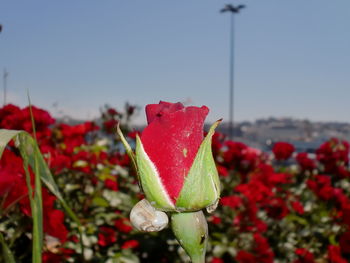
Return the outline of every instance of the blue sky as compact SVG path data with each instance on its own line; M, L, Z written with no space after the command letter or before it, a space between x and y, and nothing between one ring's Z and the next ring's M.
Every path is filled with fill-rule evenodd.
M58 1L36 0L25 1L17 0L2 0L0 8L0 22L3 26L3 31L0 35L0 70L6 68L9 73L8 82L8 101L22 106L27 103L26 90L29 90L33 104L49 110L55 115L60 115L59 111L77 118L90 118L98 115L99 107L107 103L120 109L126 101L143 107L149 103L156 103L160 100L181 101L200 106L205 104L212 110L207 120L211 121L221 118L228 119L229 33L229 16L218 12L229 1L211 0L150 0L146 1L136 0L62 0ZM323 0L242 0L231 3L248 5L236 18L235 61L235 120L252 120L263 117L291 117L325 121L350 121L350 0L329 1ZM136 121L141 122L145 120L142 112ZM2 84L0 100L3 101Z

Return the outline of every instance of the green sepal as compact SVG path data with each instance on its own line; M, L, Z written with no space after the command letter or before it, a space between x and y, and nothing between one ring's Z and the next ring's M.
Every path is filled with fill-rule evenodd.
M138 135L136 137L136 161L140 182L143 190L148 201L156 208L163 211L175 211L175 207L173 203L168 195L166 190L162 182L156 167L150 159L144 149L141 141Z
M188 175L186 176L184 184L176 202L177 211L195 211L200 210L217 202L220 196L220 182L211 147L212 141L212 137L215 131L215 129L222 120L218 120L211 126L207 135L201 144Z
M171 226L174 234L176 238L180 244L184 249L191 259L192 263L204 263L205 261L206 248L208 239L208 226L204 215L202 211L198 211L196 212L173 213L171 217Z
M136 158L134 153L131 147L125 138L120 128L120 126L118 122L117 129L117 134L119 135L120 139L123 144L125 148L126 152L131 160L134 170L135 168L136 173L138 172L136 162Z

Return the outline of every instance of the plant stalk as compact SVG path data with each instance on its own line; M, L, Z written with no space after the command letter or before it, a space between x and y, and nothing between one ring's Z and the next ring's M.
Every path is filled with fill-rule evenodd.
M192 263L205 263L205 259L206 249L208 238L208 227L206 219L202 211L201 210L196 212L177 213L173 213L171 217L171 224L173 232L176 238L180 244L184 249L191 259Z

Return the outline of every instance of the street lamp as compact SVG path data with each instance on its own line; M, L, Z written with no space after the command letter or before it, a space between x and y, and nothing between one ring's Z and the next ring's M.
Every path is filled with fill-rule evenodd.
M245 8L245 5L242 5L234 6L230 4L226 4L225 7L220 10L221 13L230 12L231 16L230 15L231 20L230 39L230 81L229 88L230 86L229 105L229 135L232 140L234 136L233 134L234 130L233 116L234 88L234 15L239 13L241 9Z
M7 73L6 69L4 69L3 76L3 82L4 96L4 100L3 102L5 106L6 104L6 99L7 91L6 91L8 72ZM0 33L1 33L3 28L2 24L0 24Z
M5 106L7 103L7 82L8 74L9 74L6 69L4 69L3 74L3 90L4 94L3 105Z

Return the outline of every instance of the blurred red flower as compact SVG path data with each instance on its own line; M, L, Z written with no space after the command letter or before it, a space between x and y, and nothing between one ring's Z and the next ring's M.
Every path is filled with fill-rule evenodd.
M116 181L108 178L109 179L106 179L104 183L105 187L109 189L114 191L118 191L118 185Z
M291 204L292 207L295 212L301 215L304 214L304 208L302 204L298 201L292 201Z
M237 253L237 254L235 258L239 263L257 263L256 259L254 255L248 252L241 250Z
M124 242L121 247L123 249L131 249L139 247L139 242L136 240L128 240Z
M224 263L224 262L221 258L213 257L213 260L212 258L211 263Z
M116 242L117 240L117 235L116 231L112 228L104 226L102 226L99 228L98 239L98 244L103 247L107 246Z
M350 254L350 232L349 230L347 231L340 236L339 243L342 253L346 254Z
M279 142L275 143L272 149L273 154L274 154L276 160L286 160L290 158L295 149L293 145L289 143L285 142Z
M229 196L225 196L220 199L220 201L221 205L231 207L233 209L235 209L242 205L242 201L240 197L233 195Z
M295 250L295 253L299 258L295 261L292 263L315 263L313 254L306 249L304 248L299 248Z
M128 233L132 231L133 228L132 227L130 222L128 218L123 218L115 220L115 227L120 231L124 233Z
M348 261L341 256L341 254L340 247L335 245L329 245L328 248L328 257L329 263L347 263Z
M316 164L315 164L314 160L313 160L309 158L307 153L303 152L305 153L298 153L296 157L296 159L302 170L312 170L316 168Z

